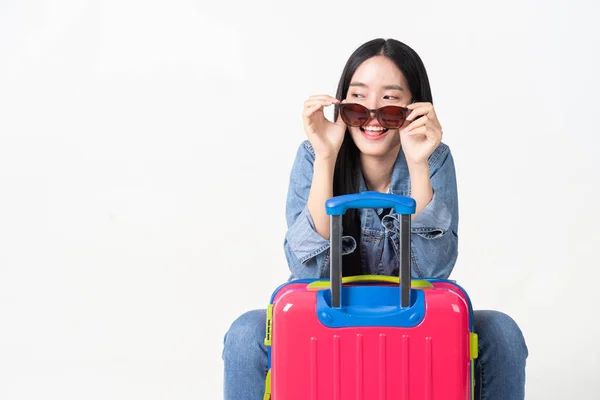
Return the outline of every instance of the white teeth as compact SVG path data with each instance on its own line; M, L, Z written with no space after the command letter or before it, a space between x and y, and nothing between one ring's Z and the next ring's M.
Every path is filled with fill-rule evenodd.
M382 127L368 126L370 127L364 127L364 130L367 131L379 132L384 131L384 128Z

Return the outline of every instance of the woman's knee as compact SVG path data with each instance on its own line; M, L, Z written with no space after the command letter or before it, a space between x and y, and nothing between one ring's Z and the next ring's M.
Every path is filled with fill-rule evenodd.
M244 313L233 322L224 337L224 345L223 358L229 353L237 355L247 352L263 348L263 343L265 334L266 310L253 310Z
M528 355L528 350L524 336L518 324L508 315L498 311L484 310L482 311L475 311L475 332L479 335L480 341L480 348L496 348L501 353L508 357L515 359L526 359Z

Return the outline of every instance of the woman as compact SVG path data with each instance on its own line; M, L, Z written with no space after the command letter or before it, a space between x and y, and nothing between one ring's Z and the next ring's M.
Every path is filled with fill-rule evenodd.
M325 211L325 200L336 195L366 191L388 192L413 197L417 205L412 221L412 277L448 278L457 259L458 204L454 163L449 147L441 142L442 129L432 104L432 96L426 71L419 56L408 46L395 40L375 39L360 46L350 57L341 76L336 96L320 95L311 96L304 104L303 119L307 139L299 148L291 173L286 210L288 226L284 248L293 278L313 278L329 276L329 218ZM496 311L475 311L475 330L479 336L479 364L481 371L481 397L486 400L524 399L525 365L528 352L521 330L509 316ZM389 210L364 210L347 211L343 221L343 275L369 274L398 275L397 236L397 216ZM263 343L265 332L265 310L256 310L245 313L234 322L225 337L223 356L225 367L225 400L262 400L267 369L267 353ZM334 123L324 117L323 108L335 105ZM367 108L363 116L357 104ZM402 107L382 109L389 106Z

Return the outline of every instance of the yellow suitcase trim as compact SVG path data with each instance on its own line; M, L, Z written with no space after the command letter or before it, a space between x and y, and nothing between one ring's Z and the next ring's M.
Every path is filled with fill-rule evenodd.
M399 284L399 277L395 276L371 275L358 275L356 276L342 277L342 284L356 283L361 282L386 282ZM330 280L317 280L307 285L307 290L319 290L326 289L330 287ZM433 286L431 283L423 280L414 280L410 283L412 288L432 288Z
M272 303L267 306L266 315L266 333L264 341L265 346L271 346L272 340L272 323L273 307Z
M270 400L271 396L271 384L270 386L271 378L270 380L271 369L269 369L267 373L266 379L265 382L265 393L263 399L264 400Z
M478 335L475 333L471 333L470 336L470 351L471 359L473 360L478 358Z

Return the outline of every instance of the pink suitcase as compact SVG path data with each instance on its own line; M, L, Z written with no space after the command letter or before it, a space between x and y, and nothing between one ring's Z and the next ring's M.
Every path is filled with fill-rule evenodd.
M276 289L267 310L267 331L265 341L269 351L269 366L264 400L469 400L473 398L474 380L474 361L477 357L477 336L473 331L473 316L470 301L465 291L452 281L432 279L410 280L410 222L416 206L413 199L390 194L365 192L358 194L334 197L326 202L327 212L331 217L331 279L292 280ZM367 276L341 278L341 217L348 208L381 208L392 207L402 216L400 224L400 253L401 277Z

